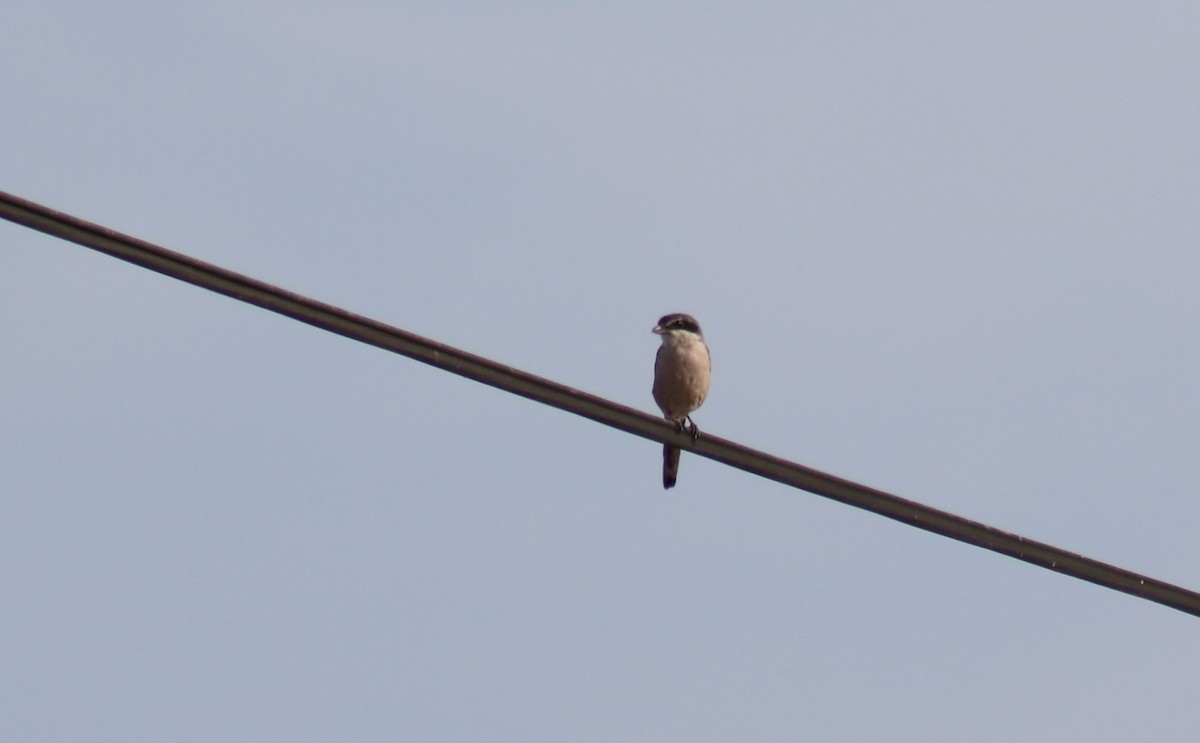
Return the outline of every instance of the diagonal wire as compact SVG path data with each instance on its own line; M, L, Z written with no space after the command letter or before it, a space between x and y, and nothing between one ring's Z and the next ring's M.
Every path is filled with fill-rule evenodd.
M1200 594L1192 591L859 484L707 434L695 441L661 418L607 400L288 291L8 194L0 191L0 217L172 277L521 396L570 412L641 437L671 444L724 464L929 531L1200 617Z

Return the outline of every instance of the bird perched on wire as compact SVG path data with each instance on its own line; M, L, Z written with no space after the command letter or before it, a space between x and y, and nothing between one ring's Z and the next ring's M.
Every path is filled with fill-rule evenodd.
M688 430L694 441L700 431L689 415L704 402L709 388L711 368L710 355L696 320L688 314L674 313L663 316L652 330L662 338L655 362L655 373L652 394L665 418L675 423L679 431ZM681 451L667 443L663 450L663 489L669 489L675 485Z

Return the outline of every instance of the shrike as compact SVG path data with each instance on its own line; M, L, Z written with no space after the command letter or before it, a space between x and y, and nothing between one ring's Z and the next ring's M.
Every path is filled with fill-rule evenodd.
M688 430L695 440L699 430L689 415L700 406L706 398L710 382L711 364L710 355L696 320L687 314L675 313L663 316L652 330L662 338L655 362L655 373L652 394L665 418L675 423L679 431ZM663 487L667 490L675 485L681 451L668 443L663 450Z

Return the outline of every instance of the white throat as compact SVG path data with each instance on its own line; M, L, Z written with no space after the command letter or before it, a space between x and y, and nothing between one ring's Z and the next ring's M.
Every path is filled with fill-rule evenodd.
M698 334L690 331L682 330L671 330L661 334L661 342L663 346L675 350L686 350L696 345L703 345L703 338Z

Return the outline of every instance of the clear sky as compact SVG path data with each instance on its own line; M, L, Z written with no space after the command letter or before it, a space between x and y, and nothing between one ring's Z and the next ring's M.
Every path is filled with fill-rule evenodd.
M1171 582L1200 589L1200 219L1200 6L1193 3L475 3L313 2L97 3L8 0L0 33L0 189L649 412L655 319L674 310L697 316L713 351L713 389L695 418L702 430ZM657 445L361 345L4 222L0 226L0 267L0 727L9 741L795 741L1195 740L1200 620L685 455L677 489L663 493Z

